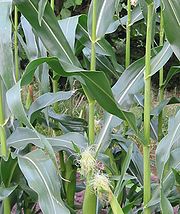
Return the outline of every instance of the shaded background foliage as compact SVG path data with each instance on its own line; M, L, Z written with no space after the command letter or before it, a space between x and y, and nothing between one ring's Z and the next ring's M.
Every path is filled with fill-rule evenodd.
M87 13L91 0L55 0L55 13L57 17L61 18L65 18L76 15ZM146 31L146 24L142 21L132 25L131 34L131 63L144 56L145 54ZM113 47L117 57L117 61L122 65L126 64L125 63L125 50L126 34L126 30L121 24L114 33L106 35L105 37L112 46ZM180 92L180 77L177 73L169 82L167 88L168 91L176 90L175 94ZM179 64L177 57L173 54L169 60L164 67L164 77L166 78L168 72L171 66ZM122 6L119 13L120 18L127 14L126 5L126 0L120 0ZM159 86L159 77L158 73L152 77L152 81L153 87L157 89ZM59 83L60 88L63 89L66 84L66 78L61 76ZM155 43L159 45L159 30L157 26L154 39ZM28 60L25 58L20 61L23 71L28 63Z

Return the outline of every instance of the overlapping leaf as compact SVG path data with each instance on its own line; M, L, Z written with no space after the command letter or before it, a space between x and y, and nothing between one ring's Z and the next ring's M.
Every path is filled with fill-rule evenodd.
M179 148L180 136L180 112L179 110L175 116L175 117L169 119L168 133L161 141L158 146L156 152L156 162L157 164L158 176L160 180L160 189L157 188L153 193L152 198L148 204L148 206L152 206L159 203L161 204L161 208L164 214L166 209L167 209L172 211L172 207L168 201L168 203L164 203L164 199L167 200L168 195L172 189L175 183L175 179L172 168L178 170L180 170Z
M40 207L44 214L48 214L52 213L56 214L60 213L65 214L69 214L70 212L65 206L61 198L60 191L61 188L59 180L60 179L57 173L57 171L52 161L46 153L39 149L38 149L24 156L20 156L18 159L19 166L21 170L26 178L30 187L38 194Z
M112 89L116 100L119 105L124 109L129 109L132 103L133 101L134 103L133 94L137 93L143 89L144 83L144 69L145 71L144 62L144 58L138 60L134 63L129 66L123 73L117 82ZM104 125L99 134L97 140L98 145L98 149L102 148L105 149L104 145L102 144L106 144L106 148L108 146L107 142L109 141L109 135L106 133L109 133L111 129L118 125L118 122L114 123L113 120L117 121L117 119L112 115L108 114L105 118ZM171 56L172 55L172 51L170 46L167 42L162 49L151 61L151 73L155 73L159 71L159 70L168 60ZM157 49L155 52L158 51Z
M61 92L53 93L46 93L42 95L35 100L30 107L28 114L28 116L30 119L33 114L34 113L47 107L52 105L57 102L70 99L74 93L74 91L70 91L66 92L60 91Z
M54 57L50 57L52 58L42 58L32 61L28 66L24 75L22 79L22 84L26 83L26 84L30 83L34 74L35 69L41 64L45 62L49 64L52 69L60 75L65 76L80 76L83 80L83 82L80 78L80 82L81 80L83 84L85 83L89 90L91 94L104 109L110 113L115 115L120 118L124 120L127 120L131 127L137 132L137 128L135 124L135 119L133 114L129 112L123 111L121 111L116 102L112 94L112 92L108 81L106 77L103 72L82 71L82 69L75 67L72 68L72 65L70 65L61 61ZM103 97L104 99L101 98Z
M50 54L59 58L71 64L78 65L79 65L79 63L73 52L64 35L51 8L49 4L47 4L44 11L44 15L42 18L41 22L41 26L39 25L38 18L38 2L35 0L30 0L28 1L24 0L22 1L14 0L15 3L18 8L21 12L26 18L34 29L39 37L40 37L44 45L47 49Z
M81 149L85 149L87 146L87 142L84 137L84 136L78 133L67 133L67 134L55 137L47 137L43 136L51 145L55 151L59 151L63 150L75 152L74 148L73 143L81 150ZM41 140L37 135L35 131L26 127L27 128L17 128L13 134L7 139L7 143L9 148L12 147L17 149L22 150L29 144L33 144L39 148L44 148L44 146Z
M117 30L117 28L121 25L126 25L127 21L127 15L111 23L107 30L106 34L112 33ZM137 22L143 19L142 11L141 10L139 5L138 5L132 10L131 15L131 25L132 25Z

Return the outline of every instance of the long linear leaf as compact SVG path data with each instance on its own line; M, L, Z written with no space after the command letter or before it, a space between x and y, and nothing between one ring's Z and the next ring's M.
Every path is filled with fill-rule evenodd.
M26 178L30 187L36 192L37 192L39 199L38 198L39 204L44 214L48 214L52 213L56 214L60 213L65 214L69 214L70 212L65 206L61 198L60 193L60 188L61 188L57 171L53 163L49 157L49 156L45 154L42 150L38 149L24 156L20 156L18 159L19 166L21 170Z
M23 76L21 82L22 85L27 84L29 84L32 80L35 71L37 67L41 64L45 62L49 64L52 69L60 75L65 76L79 76L83 79L82 83L84 84L85 83L90 91L92 95L97 101L104 109L112 114L114 114L118 117L124 120L127 120L132 128L137 132L137 129L135 119L133 114L129 112L123 111L121 111L116 102L114 98L108 81L104 73L100 72L82 71L82 69L76 67L72 68L72 65L70 65L66 63L61 61L61 62L55 57L50 57L48 58L40 58L31 62L28 66L27 65L26 71ZM14 101L13 105L12 102L9 97L8 101L9 100L10 105L15 107L22 104L19 104L19 100L12 100ZM13 89L10 89L11 93L13 92ZM63 69L61 65L61 63L63 65ZM17 102L17 104L14 103ZM101 98L103 97L104 99Z
M41 22L41 26L39 25L38 18L38 2L35 0L30 0L28 1L24 0L18 1L20 0L14 0L14 1L16 5L23 15L24 15L31 25L35 30L37 34L41 39L44 45L47 49L50 54L54 56L56 56L71 64L73 64L79 66L79 63L65 37L59 25L58 24L57 20L49 4L47 4Z
M102 38L105 34L109 26L113 20L113 16L115 11L115 0L99 0L97 1L96 18L96 36L98 39ZM93 2L95 1L91 1L91 3L88 15L88 31L91 38L92 26L92 20L93 14L92 16L93 6ZM108 13L108 17L107 15Z
M33 32L33 30L31 26L25 17L22 14L21 19L21 24L24 34L26 42L26 43L23 44L24 41L23 40L20 35L18 36L21 43L21 44L25 50L27 56L29 60L30 60L34 59L38 57L38 49L35 36Z
M65 19L59 20L58 22L70 46L74 53L74 46L75 42L76 30L78 24L79 18L81 16L72 16L74 17L69 17Z
M117 72L122 72L124 70L122 66L117 63L116 57L113 49L111 45L103 38L100 40L96 41L96 50L97 54L101 55L105 55L111 58L112 63ZM79 19L78 27L78 31L77 32L79 35L77 37L82 44L82 45L91 49L91 42L89 38L89 35L87 29L87 17L86 15L82 15Z
M110 24L110 25L107 30L106 34L112 33L117 30L117 28L121 25L126 25L127 21L127 15L121 18L119 19L121 20L117 20ZM137 22L143 19L142 11L141 10L139 5L138 5L132 10L131 15L131 25L132 25Z
M40 25L41 25L42 17L43 17L45 8L47 4L48 0L40 0L38 4L38 20Z
M61 101L70 99L71 97L74 93L74 91L63 92L61 91L56 93L51 93L49 92L42 95L35 100L30 107L28 114L28 115L30 119L34 112L44 109L42 108L44 108L54 104L55 103Z
M177 74L180 73L180 66L172 66L169 71L167 76L163 84L164 89L166 87L167 87L168 84L172 77Z
M180 112L179 110L175 117L170 119L169 122L168 131L168 135L165 136L159 144L156 151L156 156L157 166L159 178L162 178L165 168L165 166L167 162L169 159L172 148L175 143L180 141Z
M161 1L163 4L163 10L164 26L165 32L168 40L171 45L174 52L178 59L180 60L180 39L179 41L180 35L180 15L179 10L180 12L180 7L179 0L161 0Z
M155 190L155 191L152 196L152 198L148 204L148 206L152 206L159 203L160 201L163 212L166 208L166 204L163 202L162 197L160 200L160 196L167 199L168 195L172 189L173 185L174 185L175 181L173 173L172 168L178 170L180 169L179 149L180 149L179 145L180 139L180 111L178 111L176 115L169 120L168 133L161 141L158 145L156 152L156 161L158 173L158 176L160 180L160 188ZM170 203L167 208L171 210Z
M126 156L123 162L121 172L120 178L116 186L115 191L115 195L118 197L119 194L122 189L122 185L125 175L126 172L129 166L131 160L131 156L133 151L133 144L131 144L128 149L128 150L126 154Z
M83 135L82 135L78 133L67 133L67 134L55 137L48 137L42 136L50 143L54 150L59 151L64 150L69 152L70 151L75 152L73 145L73 142L78 148L83 149L85 149L86 148L88 144ZM29 144L33 144L38 147L43 149L45 147L44 146L41 140L33 130L28 128L17 128L13 134L7 139L7 143L9 148L12 147L17 149L22 150Z
M150 201L147 206L150 207L159 204L161 200L160 196L161 194L160 190L161 188L164 192L165 196L162 197L168 197L168 196L171 192L175 183L175 179L174 174L172 169L179 170L180 170L180 166L179 151L179 141L177 141L177 148L173 149L172 149L170 158L167 164L166 165L167 167L166 172L162 179L160 179L160 183L159 187L154 190L152 194L152 197Z
M6 88L7 89L11 88L14 84L15 83L14 68L13 62L12 43L11 39L12 29L12 24L9 17L10 17L11 10L12 0L8 0L4 1L1 1L0 4L0 23L1 21L0 28L0 71L0 75L3 81Z
M21 96L21 81L17 82L12 88L7 91L6 96L8 105L10 110L13 115L15 115L16 119L17 119L25 125L30 128L34 130L34 128L30 122L29 118L28 118L23 105L22 103ZM36 131L36 136L39 138L43 145L43 148L47 151L49 155L52 159L56 167L57 167L56 157L51 145L50 145L48 141ZM14 97L14 92L17 95L15 96Z
M123 73L117 82L112 89L117 102L121 107L125 109L129 109L133 101L133 94L135 94L139 92L143 89L144 81L143 76L144 78L144 58L138 60L127 68ZM153 73L157 72L167 61L171 56L172 54L170 45L167 42L162 49L156 56L152 58L151 63L151 69ZM109 141L109 136L107 139L107 133L113 128L112 125L114 123L113 120L117 120L113 115L107 114L104 123L105 124L101 130L96 141L98 145L97 149L105 149L104 144L107 146L106 142ZM116 122L115 124L118 125Z

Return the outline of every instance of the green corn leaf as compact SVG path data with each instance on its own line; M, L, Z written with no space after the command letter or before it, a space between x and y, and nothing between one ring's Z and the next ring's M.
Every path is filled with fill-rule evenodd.
M168 135L165 136L159 144L157 148L156 155L158 157L156 157L158 173L159 177L162 178L165 168L165 166L168 161L170 157L171 151L174 144L180 140L180 112L179 110L175 117L170 119L169 122L168 131Z
M11 11L12 0L8 0L6 1L1 1L0 4L0 18L1 22L0 27L0 75L3 81L6 88L7 89L11 88L14 84L15 83L14 68L13 62L12 43L11 39L12 29L12 24L9 17L10 17Z
M163 110L166 105L179 104L180 103L180 99L176 97L171 97L171 98L163 100L161 103L160 102L158 106L156 106L153 110L152 108L151 115L153 115L158 116Z
M180 39L179 41L180 35L180 5L179 0L161 0L163 7L164 28L165 30L166 36L175 54L180 61Z
M76 29L79 21L79 17L81 16L72 16L74 17L69 17L65 19L59 20L58 22L70 46L74 53L75 38L76 36Z
M126 156L123 162L121 172L120 179L118 181L117 185L115 189L115 196L118 197L118 196L122 190L122 188L123 190L122 185L125 175L126 172L129 167L130 161L131 161L131 157L133 150L133 144L131 144L128 149L127 154L126 152Z
M80 150L86 148L88 144L83 135L82 135L78 133L67 133L67 134L55 137L47 137L43 136L51 145L55 151L60 151L62 150L76 152L74 149L73 142ZM44 146L41 140L37 135L35 131L26 127L27 128L17 128L13 133L7 140L7 143L9 148L12 147L17 149L22 150L29 144L32 144L38 147L39 148L44 148Z
M21 81L17 82L12 88L8 90L6 96L8 105L11 112L19 121L28 127L34 130L34 128L30 122L25 111L21 98ZM52 159L56 167L58 168L55 154L52 148L52 147L47 140L36 131L35 131L37 136L41 141L44 147L43 148L47 151L49 155ZM14 92L17 95L15 96L14 97Z
M49 111L48 109L48 116L54 120L59 122L62 130L66 133L67 132L79 132L83 133L87 131L88 125L88 124L84 119L80 118L71 117L71 116L64 114L59 114L55 113L51 108Z
M108 81L106 77L103 72L82 71L82 69L78 68L61 61L61 62L56 58L54 57L51 57L47 58L40 58L31 62L28 66L27 65L26 71L23 76L21 84L23 85L25 84L29 84L32 80L36 67L45 62L49 64L49 65L57 74L68 77L69 76L79 76L81 77L80 81L81 81L83 85L85 83L91 93L91 94L104 109L110 113L115 115L120 118L124 120L127 120L131 127L137 132L137 129L134 115L132 113L124 111L121 111L117 105L116 101L115 101ZM62 69L61 63L64 67Z
M125 16L111 23L107 30L106 34L109 34L115 32L120 25L126 25L127 23L127 15L125 15ZM131 25L132 25L137 22L143 19L143 17L141 9L139 5L138 5L132 10L131 15Z
M179 188L180 184L180 170L178 171L174 169L172 169L175 177L177 187L178 186Z
M34 29L37 34L41 39L44 45L47 49L50 54L54 56L56 56L69 63L74 65L79 66L79 63L73 52L64 35L52 10L49 4L47 4L45 9L44 11L44 15L42 18L41 22L41 26L39 25L38 18L38 2L35 0L25 1L27 0L18 1L20 0L14 0L15 3L17 7L20 11L26 18Z
M5 187L9 187L11 184L12 183L16 180L16 176L17 177L15 172L17 165L17 159L13 159L10 155L7 161L6 161L2 159L1 160L0 168L1 174L1 183L2 181ZM13 175L15 174L15 176Z
M153 0L145 0L147 4L149 4L153 3Z
M166 88L168 84L172 77L180 72L180 66L172 66L169 71L165 80L164 79L163 87Z
M60 185L59 179L60 179L57 173L57 171L52 161L46 153L39 149L38 148L37 150L31 152L24 156L19 156L18 159L18 163L21 170L26 178L29 185L38 195L38 201L41 209L44 214L48 214L52 213L56 214L60 213L65 214L70 214L69 210L65 207L64 203L61 198L60 191L61 186Z
M30 128L32 128L32 124L31 126L29 119L28 121L27 115L23 106L21 98L21 87L20 82L21 84L20 80L19 82L15 84L12 88L8 90L6 96L7 102L12 114L14 114L19 121L25 125ZM16 94L16 96L13 95Z
M144 57L143 57L130 65L123 73L112 89L116 100L122 109L124 109L128 110L133 102L134 102L133 95L139 92L143 89L144 83ZM103 149L104 151L104 144L108 145L107 144L108 141L109 143L109 134L114 127L118 125L117 120L113 115L107 114L105 117L104 124L105 124L101 130L98 136L96 141L98 144L98 149ZM156 54L152 52L152 56L154 56L151 61L151 65L152 73L154 73L158 72L160 68L164 65L171 56L172 52L169 51L170 46L167 42L160 52L159 51L158 49L155 49L155 53L159 52L155 57L154 55Z
M102 37L100 41L99 39L96 43L96 56L100 55L104 55L108 56L111 60L113 65L117 72L118 72L122 73L124 69L123 68L122 66L117 63L117 59L116 58L115 53L111 45L108 41L103 38ZM91 42L89 38L89 35L87 29L87 17L86 15L82 15L79 19L78 27L77 30L77 34L78 34L77 38L83 46L87 47L87 48L91 49Z
M22 14L21 16L21 24L24 34L26 41L26 43L24 42L22 37L19 34L18 36L19 40L25 51L28 59L30 60L34 59L38 57L38 49L35 36L33 32L33 30L31 26L27 20Z
M45 8L47 4L48 0L40 0L38 4L38 18L39 24L41 27L42 18L44 14Z
M39 97L31 104L28 114L29 120L33 115L34 113L43 109L47 107L52 105L57 102L70 99L74 93L74 91L70 91L66 92L61 91L56 93L51 93L49 92L44 94Z
M109 26L113 20L113 18L115 11L115 0L98 0L97 2L96 19L96 38L100 39L101 38L104 36ZM92 22L93 2L95 1L91 1L91 3L88 15L88 31L91 38L92 30Z
M170 214L174 214L174 212L171 204L168 199L165 195L163 191L163 188L161 191L161 196L160 194L161 200L161 208L162 214L166 214L166 213Z
M168 133L161 141L158 145L156 152L156 162L158 174L158 176L160 180L160 184L159 188L156 188L154 192L152 194L152 198L148 204L148 206L153 206L159 203L161 203L161 205L162 209L166 209L166 204L164 204L163 200L160 196L164 197L168 197L172 189L175 184L175 179L174 174L172 169L179 170L180 170L180 166L179 151L180 147L179 143L180 139L180 111L178 111L176 115L169 120Z

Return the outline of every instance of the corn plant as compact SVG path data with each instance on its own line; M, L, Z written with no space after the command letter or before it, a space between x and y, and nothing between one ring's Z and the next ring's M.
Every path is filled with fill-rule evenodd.
M163 68L174 53L180 60L179 25L180 19L178 11L179 7L178 0L170 3L166 0L159 1L147 0L138 0L136 7L127 0L127 16L121 17L117 8L121 6L121 2L113 0L92 0L87 13L58 20L54 13L55 1L29 0L14 0L14 8L11 0L0 2L0 48L1 52L0 61L0 121L1 163L0 167L1 175L0 198L3 202L2 209L5 214L11 213L12 208L16 206L17 212L34 213L41 211L46 214L55 213L77 213L78 208L74 202L77 192L84 190L83 202L80 209L85 213L100 213L103 207L107 213L151 213L155 212L173 213L173 209L178 203L179 195L177 185L179 181L179 160L178 156L180 136L180 112L177 106L175 116L169 119L168 132L164 138L162 133L163 116L162 112L167 104L179 104L179 99L175 97L164 99L164 91L172 77L180 71L179 65L171 67L165 79ZM146 51L145 56L131 63L130 53L131 35L130 30L139 23L146 25ZM119 62L112 46L107 38L121 26L126 27L126 62L125 68ZM152 107L151 88L151 77L159 72L160 78L160 92L159 105ZM151 177L151 169L150 150L152 139L158 143L156 151L156 164L159 183L152 184ZM83 99L84 108L75 116L63 112L63 104L74 101ZM58 83L61 77L66 77L73 86L72 90L58 90ZM159 25L157 17L159 7L161 8L160 23L160 46L156 46L154 39L156 26ZM19 58L25 56L29 63L22 74L19 64ZM134 105L140 107L142 115L140 120L133 112ZM98 107L103 112L100 125L97 129L97 111ZM76 178L77 173L84 180L79 182ZM140 151L137 144L143 146L143 155ZM10 16L14 17L14 26L10 21ZM29 92L23 93L27 87ZM14 28L13 37L10 33ZM159 120L158 126L154 123Z

